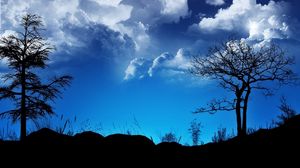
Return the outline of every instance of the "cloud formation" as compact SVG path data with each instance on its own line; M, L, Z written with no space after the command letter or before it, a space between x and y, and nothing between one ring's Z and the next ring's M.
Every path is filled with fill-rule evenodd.
M129 80L137 77L138 78L140 79L143 78L147 71L147 67L150 65L147 66L148 61L143 58L133 58L135 59L131 60L128 66L125 71L125 75L123 79L125 80Z
M85 27L91 25L100 24L104 25L113 30L115 30L116 24L117 24L130 18L130 15L132 8L131 6L120 4L120 0L115 0L111 1L105 0L69 0L66 5L66 1L62 0L54 0L42 1L30 0L26 1L20 0L7 0L6 2L2 3L1 14L2 19L1 22L3 29L16 29L19 25L20 19L24 14L28 13L34 13L40 15L43 19L45 25L47 29L47 36L51 42L58 46L63 45L75 46L79 46L77 36L68 36L68 35L65 25L70 25L78 27ZM48 8L45 11L45 5Z
M290 31L288 21L288 17L284 14L286 14L288 8L288 4L284 2L278 2L270 1L267 5L257 4L255 0L234 0L231 6L225 9L221 9L216 13L214 17L205 17L200 21L199 26L200 30L207 32L212 32L220 30L227 31L242 31L248 33L249 37L247 38L254 40L268 40L272 38L277 38L281 39L288 38L291 32Z
M63 29L67 36L72 36L76 37L79 42L81 43L82 47L67 47L69 46L64 47L64 50L71 50L69 51L76 50L71 54L76 55L83 53L83 55L89 55L95 58L109 59L112 60L116 59L121 60L127 59L133 55L135 48L135 44L133 40L126 34L121 34L120 32L114 31L108 28L104 25L99 24L83 27L72 26L70 23L69 25L65 25Z
M125 72L124 80L127 80L135 78L143 78L147 76L150 77L157 75L172 77L180 75L185 75L185 72L191 67L190 60L190 56L189 52L181 48L182 49L179 49L175 56L167 52L163 53L157 57L151 60L146 60L143 58L135 58L131 60Z
M180 18L185 17L188 15L189 15L188 6L187 0L172 0L174 1L166 0L160 0L162 4L163 8L161 12L164 16L168 17L169 20L173 21L178 22Z
M162 73L173 74L181 74L185 72L189 67L190 69L190 56L189 52L188 52L181 48L181 49L178 50L175 56L171 54L167 53L164 53L154 59L151 66L148 71L148 74L151 78L158 70L158 72L161 70L165 71Z
M154 26L158 24L165 23L174 22L178 22L180 19L185 17L189 15L189 12L187 0L151 0L150 4L148 0L138 0L140 1L132 0L123 0L122 3L123 4L129 5L133 7L130 20L128 21L135 22L141 22L145 24L146 25Z
M225 4L225 0L206 0L206 3L210 5L217 6L219 6Z
M150 25L162 22L177 22L180 18L188 15L188 9L187 0L176 0L172 1L166 0L156 0L150 3L144 0L140 1L124 0L69 0L67 3L63 0L47 0L43 1L29 0L8 0L1 3L1 30L12 30L17 29L21 16L28 12L32 13L36 13L43 17L47 30L47 36L51 42L58 46L64 45L73 46L80 46L83 44L78 41L77 36L70 36L70 33L66 33L67 30L65 25L70 25L84 28L91 25L100 24L105 26L114 31L118 32L122 35L127 35L134 40L136 50L138 51L147 48L150 42L150 37L147 32ZM43 9L47 5L47 10Z

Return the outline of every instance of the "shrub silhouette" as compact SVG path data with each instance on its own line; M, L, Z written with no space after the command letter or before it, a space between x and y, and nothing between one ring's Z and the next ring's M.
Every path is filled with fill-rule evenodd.
M275 124L279 125L282 125L288 120L292 118L297 114L295 110L291 107L292 106L288 104L286 99L283 95L280 100L281 103L279 107L278 108L280 109L281 113L278 117L279 121Z
M212 142L217 143L223 142L227 140L228 138L227 133L227 129L225 128L219 128L217 132L216 132L212 138Z
M193 120L190 125L190 128L188 129L191 134L193 145L198 145L200 140L201 130L201 126L202 128L201 122L197 122L196 120Z
M163 136L161 138L161 142L174 142L179 143L181 139L181 137L177 137L175 133L171 132L167 133Z

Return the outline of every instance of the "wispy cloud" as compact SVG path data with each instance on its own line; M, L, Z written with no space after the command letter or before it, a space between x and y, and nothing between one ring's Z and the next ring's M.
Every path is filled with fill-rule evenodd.
M210 5L217 6L219 6L225 4L225 0L206 0L206 3Z

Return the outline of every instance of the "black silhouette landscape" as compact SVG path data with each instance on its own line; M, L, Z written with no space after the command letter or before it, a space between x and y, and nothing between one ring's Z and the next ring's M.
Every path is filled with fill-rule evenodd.
M121 160L127 160L132 161L136 159L140 161L153 161L168 163L166 162L175 163L200 163L204 164L211 163L213 166L221 163L213 161L232 161L237 159L239 162L266 163L274 163L274 159L279 163L293 164L297 162L298 152L300 148L299 142L300 138L299 134L300 128L300 114L287 120L286 123L278 127L270 129L260 129L242 138L235 137L226 141L215 143L210 143L198 146L186 146L173 142L163 142L155 145L153 141L146 137L141 135L133 135L117 134L109 135L105 137L99 134L90 131L79 133L73 136L61 134L49 129L45 128L29 134L24 142L12 141L0 141L0 145L1 151L6 151L10 150L19 151L26 149L30 149L36 152L47 156L52 152L59 156L64 155L69 158L75 157L90 158L98 158L98 161L104 162L111 159L116 161Z
M155 166L159 163L164 163L168 166L179 163L198 165L247 166L260 163L270 164L298 164L300 147L300 115L297 111L299 91L299 33L295 31L300 27L297 14L288 11L295 8L286 2L252 0L214 1L180 0L176 1L160 0L153 0L154 4L144 1L119 0L111 2L99 0L70 2L70 11L63 8L64 4L55 0L45 2L54 13L41 11L37 2L25 2L16 7L12 0L1 2L1 14L5 21L1 21L0 42L0 119L8 123L0 122L0 152L4 165L7 157L15 158L12 164L21 158L29 163L42 161L44 165L65 161L73 163L85 162L90 163L127 165L143 162L140 167ZM173 121L180 130L187 121L181 112L182 108L197 117L192 120L187 130L189 137L177 134L175 129L160 135L158 140L152 137L148 131L154 127L164 130ZM102 129L101 121L118 121L112 125L115 130L128 113L132 113L134 125L117 133L109 128ZM221 125L210 140L204 139L206 129L210 131L217 125ZM90 125L90 120L85 124L79 122L86 117L92 117L91 121L100 123L99 129ZM200 116L216 114L224 113L223 118L216 120ZM214 17L198 11L204 11L203 4L212 12L219 8ZM144 117L141 125L135 116L135 111ZM272 103L260 105L263 99ZM142 126L145 122L147 126L144 133ZM162 52L166 50L176 51L178 53ZM231 115L231 119L225 118L226 113ZM98 111L89 115L89 110ZM120 71L125 75L120 78ZM76 116L71 121L70 116ZM60 110L57 114L56 107ZM80 118L76 117L77 112Z

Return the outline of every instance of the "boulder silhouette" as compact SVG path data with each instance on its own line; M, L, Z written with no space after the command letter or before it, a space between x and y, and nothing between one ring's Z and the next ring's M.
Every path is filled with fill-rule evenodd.
M144 136L140 135L132 135L116 134L112 134L114 135L110 135L106 137L105 138L105 144L108 145L125 146L149 146L151 147L155 145L151 140Z
M72 142L72 137L70 136L58 133L50 129L46 128L43 128L39 130L30 134L26 137L26 143L35 144L70 144L71 140Z
M74 140L76 144L80 144L93 145L99 145L103 143L104 137L101 135L97 133L91 131L87 131L85 132L79 133L74 136Z

